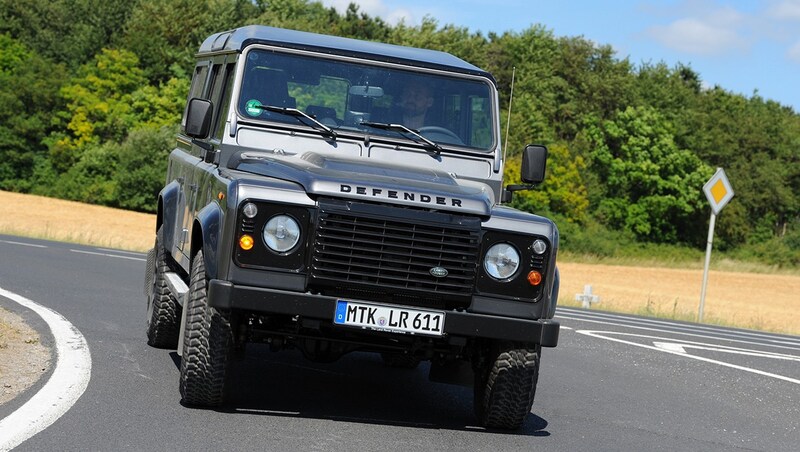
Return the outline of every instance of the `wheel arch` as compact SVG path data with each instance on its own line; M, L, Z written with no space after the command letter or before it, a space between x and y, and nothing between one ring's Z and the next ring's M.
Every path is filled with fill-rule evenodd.
M192 229L191 246L191 257L192 261L198 251L202 250L203 254L207 278L212 279L217 277L218 269L218 255L220 234L222 215L221 208L216 203L212 202L199 211L195 218Z
M178 219L178 215L180 187L177 181L173 181L162 189L159 195L156 226L156 232L163 224L164 230L163 238L165 250L170 250L174 249L175 230Z

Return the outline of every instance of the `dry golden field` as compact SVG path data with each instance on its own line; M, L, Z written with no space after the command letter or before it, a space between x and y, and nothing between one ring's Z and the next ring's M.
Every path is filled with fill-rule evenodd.
M0 233L75 243L89 244L104 247L137 251L145 251L153 246L155 234L155 215L134 212L38 196L0 191L0 205L2 209L0 216Z
M579 306L574 295L583 291L584 285L591 284L594 292L602 298L593 309L649 315L692 321L696 320L698 310L702 279L702 267L685 269L576 263L559 261L561 274L560 305ZM0 220L0 233L48 239L144 252L153 245L155 216L60 200L0 191L0 205L4 207ZM705 322L800 335L800 277L796 274L773 274L712 270L709 277L704 314Z
M593 308L693 321L697 319L702 282L702 268L692 269L637 267L559 262L561 277L560 303L575 306L581 304L575 300L575 294L583 292L584 285L591 284L593 292L602 298ZM795 334L800 334L800 276L710 270L704 308L704 322L715 323L746 328Z

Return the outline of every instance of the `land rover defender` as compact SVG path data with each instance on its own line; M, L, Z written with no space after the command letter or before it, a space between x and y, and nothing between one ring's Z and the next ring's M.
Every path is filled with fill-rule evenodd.
M378 352L387 365L412 368L427 360L431 381L474 386L474 408L480 424L490 428L518 429L532 408L543 347L556 347L560 325L553 321L560 282L556 264L559 234L552 220L503 206L513 191L543 182L547 149L533 144L523 149L521 173L525 185L503 186L503 152L496 81L489 73L447 53L260 26L249 26L208 36L199 49L177 143L169 156L166 184L159 194L154 247L149 254L145 282L148 344L159 348L176 348L181 357L179 387L184 404L215 407L225 402L225 382L230 362L243 352L246 343L269 343L272 350L297 349L312 361L330 362L351 351ZM404 122L405 88L422 85L423 126Z

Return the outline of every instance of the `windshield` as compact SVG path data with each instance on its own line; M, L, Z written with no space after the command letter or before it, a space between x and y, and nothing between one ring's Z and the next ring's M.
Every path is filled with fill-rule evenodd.
M348 61L280 52L268 49L253 49L248 52L240 96L237 103L239 115L244 118L279 122L294 126L309 123L298 121L297 117L275 108L299 110L338 133L355 132L384 137L420 142L416 133L431 141L444 146L457 146L489 151L494 144L493 92L488 80L456 77L369 64L365 61Z

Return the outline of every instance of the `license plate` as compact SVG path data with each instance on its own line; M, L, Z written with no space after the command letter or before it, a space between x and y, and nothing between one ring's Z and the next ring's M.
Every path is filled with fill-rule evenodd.
M334 320L334 324L358 327L372 330L408 334L414 334L438 336L442 336L445 317L445 312L411 309L397 306L375 305L371 304L344 300L338 300Z

